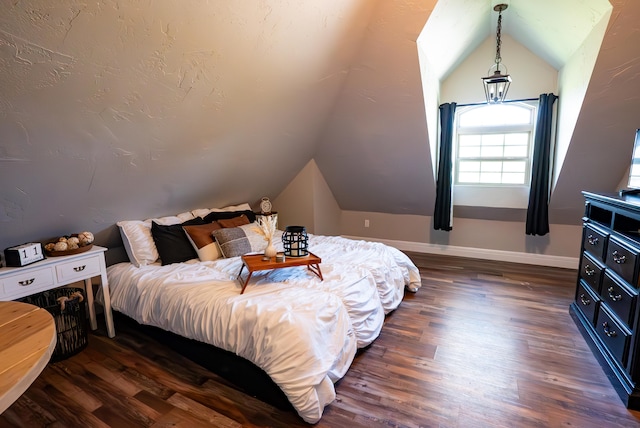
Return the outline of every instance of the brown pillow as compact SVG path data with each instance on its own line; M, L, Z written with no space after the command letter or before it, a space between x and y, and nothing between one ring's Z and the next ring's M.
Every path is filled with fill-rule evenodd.
M215 260L221 256L219 249L214 240L212 233L214 231L223 228L215 221L211 223L202 225L186 226L182 226L191 244L197 253L198 257L202 261L210 261Z
M220 219L216 221L222 228L231 228L249 224L251 223L246 215L243 214L239 216L229 219Z

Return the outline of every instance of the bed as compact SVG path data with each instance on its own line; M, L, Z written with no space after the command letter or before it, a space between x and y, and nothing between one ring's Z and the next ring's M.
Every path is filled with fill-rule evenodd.
M198 218L209 224L212 215L228 225L224 230L245 233L244 251L257 252L267 244L256 231L251 219L237 223L237 214L252 216L247 204L215 210L198 210L158 219L118 223L130 262L111 265L107 270L113 308L143 325L152 326L234 353L259 367L277 384L302 419L313 424L321 418L324 408L335 399L334 383L345 375L358 349L371 344L379 335L386 315L398 307L406 289L416 292L421 284L417 268L404 253L385 244L309 234L309 250L321 258L322 280L302 266L255 273L244 293L240 295L241 283L236 279L243 263L237 253L220 254L221 242L214 242L207 255L205 250L211 243L201 246L186 231L194 224L203 231L208 229ZM176 254L166 254L166 248L175 249L182 232L197 256L179 262L165 263ZM159 226L171 229L175 235L168 246L154 235L152 229ZM281 231L276 231L273 243L282 252Z

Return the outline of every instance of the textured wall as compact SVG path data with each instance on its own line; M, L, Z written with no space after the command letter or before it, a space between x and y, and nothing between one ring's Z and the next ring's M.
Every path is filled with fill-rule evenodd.
M435 184L432 171L416 40L436 1L385 0L380 2L375 10L367 30L367 36L353 60L353 66L319 144L316 161L342 210L372 211L392 213L431 214L435 197Z
M256 203L262 195L275 196L313 156L316 140L348 71L352 54L359 44L374 5L370 0L275 1L118 1L34 0L0 3L0 247L88 229L99 235L98 242L110 244L118 240L115 221L171 214L194 208L244 202Z

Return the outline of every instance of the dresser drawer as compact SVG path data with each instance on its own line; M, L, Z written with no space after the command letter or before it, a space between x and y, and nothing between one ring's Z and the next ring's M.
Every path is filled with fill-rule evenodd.
M55 268L56 270L57 280L62 283L67 283L76 280L82 280L92 276L99 275L101 271L100 266L100 258L97 256L58 264Z
M615 279L606 272L603 279L602 289L600 294L603 302L624 322L628 325L632 324L637 297L637 293Z
M577 288L576 299L576 303L577 305L583 313L587 320L588 319L591 326L593 326L595 322L596 318L596 314L599 304L600 300L599 296L594 293L589 286L584 283L584 281L580 281Z
M636 265L637 263L639 250L633 247L627 246L613 237L610 237L609 240L606 253L606 266L610 268L621 276L623 279L634 287L637 287L637 278L635 277Z
M1 297L7 297L12 300L15 298L26 296L51 287L54 283L53 273L51 268L48 267L40 269L31 269L27 271L5 276L0 279L0 283L4 292Z
M608 237L607 233L591 225L586 225L583 234L583 249L597 259L597 260L604 261L605 251Z
M603 268L600 265L600 264L589 257L586 252L584 252L580 264L580 270L579 272L580 278L590 285L592 289L599 294Z
M601 305L598 313L596 325L596 331L599 337L609 350L613 357L619 361L624 367L627 359L629 340L630 342L631 335L626 329L619 324L611 314L609 314L604 305Z

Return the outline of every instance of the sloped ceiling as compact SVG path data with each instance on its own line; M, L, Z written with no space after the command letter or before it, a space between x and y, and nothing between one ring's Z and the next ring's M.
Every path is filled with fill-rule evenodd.
M607 12L611 6L607 0L541 0L534 2L518 0L512 0L508 9L504 14L503 31L508 34L559 71L577 50L595 26ZM502 2L493 0L492 4ZM495 22L495 11L492 16Z
M435 193L416 44L417 37L435 6L436 0L322 0L173 1L111 0L93 2L33 0L0 3L0 202L0 247L86 229L94 231L107 246L118 238L114 222L176 213L190 208L248 201L255 204L264 195L275 197L311 159L315 159L342 210L432 215ZM627 167L640 104L640 66L636 54L640 41L640 1L612 0L613 14L569 151L552 200L555 206L578 211L582 205L579 190L613 190ZM488 17L483 31L492 31Z

